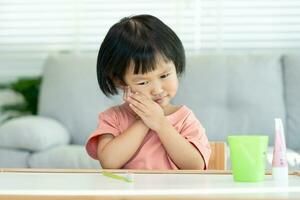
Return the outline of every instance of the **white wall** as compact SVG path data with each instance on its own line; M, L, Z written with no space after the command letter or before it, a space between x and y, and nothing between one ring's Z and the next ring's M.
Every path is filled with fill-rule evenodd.
M205 51L212 52L236 52L249 51L253 52L264 51L300 51L300 0L171 0L129 0L125 1L119 0L0 0L0 82L23 76L41 75L43 63L50 52L87 52L96 53L109 27L123 17L135 14L147 13L159 17L175 31L181 39L188 54ZM11 97L1 97L0 104Z
M295 50L300 50L300 0L172 0L129 0L125 1L121 0L18 0L0 0L0 76L36 75L41 73L42 62L49 53L61 51L97 52L101 42L111 25L126 16L145 13L157 16L172 28L180 37L188 53L196 53L200 51L214 51L218 52L231 51L245 51L278 50L282 49Z

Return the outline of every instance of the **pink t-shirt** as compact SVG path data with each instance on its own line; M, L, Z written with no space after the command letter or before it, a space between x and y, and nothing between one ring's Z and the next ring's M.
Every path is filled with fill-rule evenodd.
M86 144L86 149L88 153L92 158L97 159L97 153L98 139L99 135L110 133L116 137L124 132L136 120L133 111L125 102L124 104L110 108L99 115L99 123L98 127L91 135ZM149 131L137 152L122 168L125 169L178 169L178 168L168 155L159 138L156 133L150 129ZM177 111L167 116L167 118L173 126L182 136L196 147L204 159L206 167L207 167L211 152L211 149L204 129L191 110L185 106L181 106Z

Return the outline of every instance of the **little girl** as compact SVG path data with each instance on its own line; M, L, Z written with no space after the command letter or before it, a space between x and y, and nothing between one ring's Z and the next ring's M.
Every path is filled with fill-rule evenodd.
M123 89L125 104L112 107L99 114L99 126L89 137L86 146L86 150L91 157L99 160L102 168L117 169L206 169L211 151L209 143L204 129L191 110L186 106L171 105L171 101L176 94L178 87L178 77L185 71L185 57L183 45L175 33L166 25L156 17L149 15L138 15L124 18L110 28L100 48L97 63L97 75L99 85L103 93L107 96L118 94L118 89Z

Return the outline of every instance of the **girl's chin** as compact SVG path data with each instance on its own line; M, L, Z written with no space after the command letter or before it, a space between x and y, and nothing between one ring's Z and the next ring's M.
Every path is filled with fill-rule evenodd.
M171 105L169 101L166 101L164 102L160 104L159 104L161 108L166 109L170 107Z

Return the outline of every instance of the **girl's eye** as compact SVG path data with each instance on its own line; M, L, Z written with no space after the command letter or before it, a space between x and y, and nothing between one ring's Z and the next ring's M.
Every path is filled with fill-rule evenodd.
M169 76L171 74L169 73L167 74L165 74L160 77L161 78L163 79Z
M144 85L148 84L148 81L144 81L146 82L140 82L136 84L138 85Z

